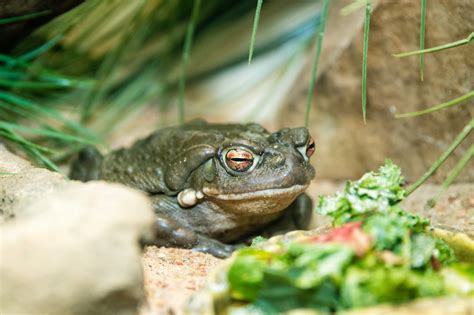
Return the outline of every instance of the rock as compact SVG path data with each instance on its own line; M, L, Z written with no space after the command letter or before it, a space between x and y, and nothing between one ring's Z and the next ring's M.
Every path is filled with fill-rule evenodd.
M3 209L8 204L7 211L16 217L1 224L0 295L0 314L136 314L139 305L144 299L143 278L139 240L150 235L154 219L149 200L143 194L120 185L101 182L82 183L64 180L55 173L34 168L19 160L19 164L12 163L6 170L17 170L17 175L0 177L0 200L9 199L9 203L2 202ZM4 148L0 148L0 156L2 163L7 155ZM3 162L0 172L6 172Z
M18 215L22 215L26 209L22 204L26 205L34 200L52 193L59 188L67 185L67 181L59 174L40 168L36 168L30 163L8 151L4 146L0 144L0 217L4 220L10 219Z
M463 232L474 238L474 183L460 183L458 184L453 184L443 193L439 197L436 203L433 207L429 206L431 202L430 201L438 195L442 188L438 185L428 184L421 186L415 191L408 198L402 202L401 206L405 209L423 216L429 218L434 226L438 226Z

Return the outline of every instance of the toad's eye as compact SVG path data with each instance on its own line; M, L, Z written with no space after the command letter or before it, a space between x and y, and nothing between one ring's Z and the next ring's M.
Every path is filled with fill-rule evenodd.
M239 172L244 172L250 169L254 162L254 157L252 153L243 149L238 148L234 148L227 151L225 155L225 161L227 166L234 171Z
M309 158L314 154L315 150L315 144L314 140L310 137L307 143L306 148L306 156Z

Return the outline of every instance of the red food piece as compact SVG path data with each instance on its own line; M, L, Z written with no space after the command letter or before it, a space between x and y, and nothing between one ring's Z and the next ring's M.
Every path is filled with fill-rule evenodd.
M362 230L362 222L351 222L339 227L332 230L327 233L320 235L312 237L305 242L312 243L335 243L345 245L352 247L355 252L357 256L362 256L370 249L372 245L372 241L371 237Z

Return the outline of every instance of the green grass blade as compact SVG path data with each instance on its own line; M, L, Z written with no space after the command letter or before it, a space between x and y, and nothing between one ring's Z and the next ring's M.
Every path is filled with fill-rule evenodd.
M440 197L448 188L454 181L471 160L474 156L474 145L471 145L467 152L463 156L458 162L448 175L445 180L442 184L440 189L436 196L428 201L428 206L432 208L435 206Z
M420 51L423 51L425 46L425 32L426 4L427 0L421 0L421 11L420 32ZM420 78L422 82L424 78L424 53L420 53Z
M26 72L30 75L36 75L38 80L40 80L57 84L59 88L60 87L90 88L97 82L91 79L87 79L83 80L82 79L70 78L66 76L58 75L51 71L43 68L35 64L34 66L25 61L4 54L0 54L0 63L4 63L3 68L0 64L0 68L3 72L10 71L15 71L10 68L17 67L22 69L23 76Z
M323 5L323 12L322 14L316 41L316 52L312 68L311 79L307 97L307 100L305 114L305 127L309 127L309 120L311 108L315 87L318 67L324 36L329 7L330 0L324 0Z
M422 115L430 113L457 105L469 99L474 97L474 91L472 91L462 96L444 103L439 104L420 111L411 112L407 113L399 114L395 115L396 118L402 118L413 117Z
M365 6L365 0L356 0L341 8L342 9L338 12L341 16L345 16L349 15L353 13L359 9Z
M191 18L188 24L185 36L181 65L181 70L179 84L178 115L179 124L183 124L185 119L185 106L184 102L185 94L185 87L187 67L189 59L192 42L193 37L196 24L199 14L201 4L201 0L194 0L192 11Z
M372 12L371 0L366 0L365 11L364 34L363 52L362 73L362 92L361 90L362 98L362 111L364 124L366 124L366 102L367 70L368 48L369 39L370 21L371 12Z
M414 191L426 181L430 177L435 173L437 169L441 166L457 147L461 144L463 140L467 137L474 127L474 119L472 119L463 129L458 135L445 152L443 152L441 156L435 161L428 171L419 178L416 182L409 186L406 190L408 195Z
M64 175L58 166L48 158L36 149L37 148L25 146L24 148L26 152L38 160L50 169Z
M57 83L49 82L27 81L15 80L0 80L0 87L2 87L14 89L16 88L24 90L40 91L48 89L48 90L55 89L59 89L64 87L62 86L58 86L58 84Z
M400 58L405 57L422 54L432 53L452 48L467 44L474 40L474 32L467 37L463 39L453 42L438 46L426 49L408 52L403 53L393 54L394 57Z
M0 25L8 24L28 20L39 17L47 15L51 13L51 10L45 10L37 12L36 12L23 15L14 17L0 19Z
M27 112L31 113L34 118L34 113L49 116L57 120L62 122L66 126L87 137L91 141L95 143L100 141L99 137L91 131L80 124L74 121L70 120L66 118L57 111L51 107L41 106L27 99L11 93L5 92L0 91L0 100L1 100L15 106L15 105L22 108Z
M42 45L34 49L33 49L17 58L20 60L23 61L29 61L37 57L46 52L56 45L63 37L62 35L58 35L53 38Z
M32 147L38 150L39 151L46 153L53 153L54 151L50 149L43 146L38 145L16 134L10 130L8 130L0 129L0 135L4 137L4 138L21 145Z
M0 126L0 134L6 138L22 147L24 151L34 159L41 163L50 169L60 173L62 173L58 166L48 158L39 151L49 152L49 150L44 150L45 148L39 146L32 143L21 136L17 134L11 129Z
M86 139L50 129L46 129L32 128L4 121L0 121L0 128L14 131L15 130L35 135L40 135L67 142L72 142L93 145L98 143Z
M255 14L252 32L251 37L249 50L248 63L250 64L253 55L254 47L259 21L261 9L263 1L264 0L258 0Z
M21 71L12 70L4 68L0 66L0 77L1 79L14 80L18 80L22 79L25 75L25 73Z

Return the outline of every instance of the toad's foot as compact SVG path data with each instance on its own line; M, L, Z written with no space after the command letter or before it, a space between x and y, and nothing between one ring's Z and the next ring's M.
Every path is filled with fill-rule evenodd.
M154 233L154 239L145 243L145 245L152 245L168 247L186 248L201 252L207 253L219 258L227 258L235 250L236 246L226 244L199 234L191 230L180 225L172 220L162 217L158 217L155 222Z

